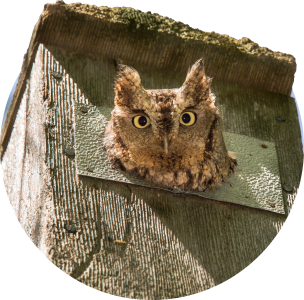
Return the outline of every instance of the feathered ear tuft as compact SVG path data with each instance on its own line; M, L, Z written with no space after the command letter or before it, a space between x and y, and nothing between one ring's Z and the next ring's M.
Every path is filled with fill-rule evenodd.
M192 103L194 105L198 104L199 102L208 100L211 95L210 86L211 88L211 81L213 80L205 75L204 64L203 59L199 59L191 68L187 75L186 79L184 83L181 88L181 91L184 99L189 99Z
M134 101L139 100L142 96L144 90L141 84L141 80L138 72L134 69L125 65L119 65L119 71L115 83L114 91L115 93L115 104L120 106L122 105L126 106L130 106Z

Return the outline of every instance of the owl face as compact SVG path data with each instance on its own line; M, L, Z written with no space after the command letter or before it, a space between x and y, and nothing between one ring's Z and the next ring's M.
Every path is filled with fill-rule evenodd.
M138 174L142 177L154 172L168 176L182 172L190 174L201 171L208 165L206 162L216 156L220 156L218 152L223 150L224 145L218 123L218 111L214 104L215 98L210 89L211 79L205 75L202 58L195 63L188 74L184 83L179 89L146 90L142 87L139 75L135 69L121 65L115 84L115 107L112 113L111 120L106 130L104 142L104 146L112 163L116 163L124 170ZM217 165L212 167L216 169Z

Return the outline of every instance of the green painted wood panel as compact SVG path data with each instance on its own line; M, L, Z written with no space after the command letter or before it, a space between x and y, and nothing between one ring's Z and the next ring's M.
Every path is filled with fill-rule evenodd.
M275 144L269 141L265 142L258 139L237 134L224 132L223 134L227 150L233 152L237 157L238 167L237 171L233 174L218 188L204 192L186 191L173 191L173 193L196 195L205 198L248 206L267 210L278 213L285 214L281 183L275 146ZM153 188L157 188L157 185L145 182L119 170L114 170L102 146L105 128L111 117L111 109L106 107L81 104L73 102L74 113L75 147L76 166L77 174L90 177L144 186ZM162 187L161 189L171 190Z

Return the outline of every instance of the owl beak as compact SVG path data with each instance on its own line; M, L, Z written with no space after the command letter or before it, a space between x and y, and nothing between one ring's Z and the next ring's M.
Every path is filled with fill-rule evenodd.
M166 156L168 153L168 147L169 145L167 135L165 132L164 139L164 148Z

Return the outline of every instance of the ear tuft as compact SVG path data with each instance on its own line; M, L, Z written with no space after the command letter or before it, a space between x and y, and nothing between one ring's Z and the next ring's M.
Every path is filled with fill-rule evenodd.
M181 91L184 99L189 99L195 105L202 101L208 100L211 95L211 89L210 91L211 83L212 79L205 75L204 63L202 58L195 62L195 64L191 68L188 73L185 81L181 88Z
M140 92L144 89L141 85L141 80L139 75L137 71L129 66L123 65L118 66L119 70L115 82L114 93L115 91L115 105L121 105L130 106L132 102L136 99L137 96L140 96Z

